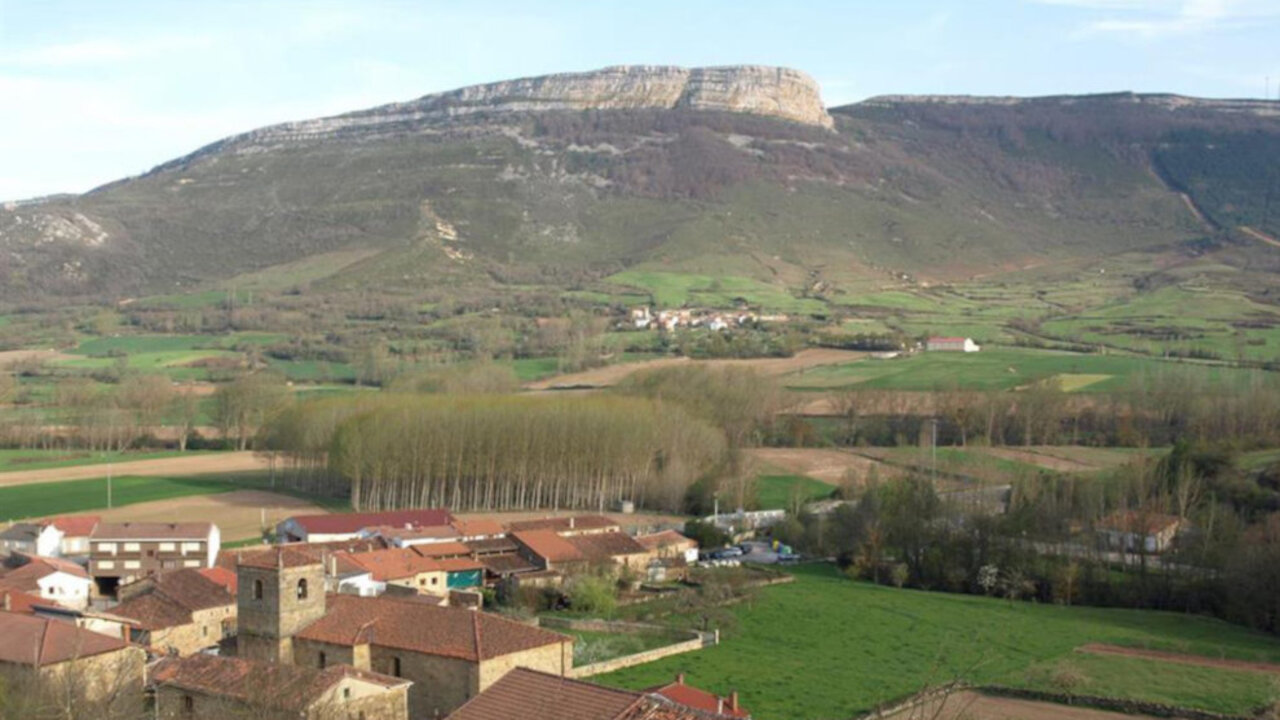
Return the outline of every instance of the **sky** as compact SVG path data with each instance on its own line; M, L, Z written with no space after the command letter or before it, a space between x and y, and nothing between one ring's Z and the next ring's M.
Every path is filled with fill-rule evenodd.
M1128 90L1214 97L1260 97L1280 91L1280 0L772 0L570 0L441 2L397 0L243 2L238 0L0 0L0 199L19 199L61 192L82 192L112 180L136 174L222 137L272 123L328 115L489 81L623 64L720 65L747 63L796 67L818 79L828 106L885 94L1037 95Z

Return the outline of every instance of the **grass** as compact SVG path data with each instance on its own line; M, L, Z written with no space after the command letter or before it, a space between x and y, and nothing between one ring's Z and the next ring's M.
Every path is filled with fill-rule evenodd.
M643 270L627 270L606 278L605 282L620 286L638 288L648 291L659 308L673 308L689 305L713 308L734 308L740 300L767 311L802 312L820 312L827 306L821 301L794 297L784 288L745 277L729 275L722 276Z
M895 589L846 580L829 565L797 567L795 583L763 589L755 600L732 607L736 622L718 646L596 677L605 684L631 688L651 687L684 670L692 684L723 694L738 688L747 707L761 720L812 720L855 716L887 701L912 694L927 685L962 678L973 682L1045 686L1040 667L1067 659L1080 660L1073 648L1092 642L1175 650L1212 656L1269 661L1280 661L1280 640L1214 620L1163 612L1016 603L980 597ZM1263 694L1270 677L1232 673L1226 683L1220 673L1193 667L1154 665L1142 674L1113 673L1089 659L1085 672L1109 695L1163 702L1177 702L1206 709L1246 706ZM1151 684L1150 675L1166 672L1181 680Z
M1118 355L1085 354L1022 348L986 348L976 353L958 353L924 352L890 360L870 358L846 364L808 369L801 375L793 375L785 380L792 389L809 389L851 387L893 390L932 390L942 388L985 390L1012 389L1052 377L1067 378L1061 381L1064 388L1085 392L1104 392L1122 388L1132 380L1161 373L1184 372L1211 379L1228 377L1244 379L1250 374L1246 371L1188 363L1174 363L1148 358ZM1088 382L1082 384L1069 378L1085 376Z
M99 510L107 507L107 484L105 478L31 484L0 488L0 521ZM112 507L199 495L209 495L248 489L270 489L270 479L264 472L191 476L157 477L120 476L112 479ZM349 502L344 499L317 497L278 487L274 492L304 498L330 511L350 511Z
M760 475L756 480L756 498L759 509L787 509L792 507L794 498L798 495L802 502L808 502L829 497L836 487L805 475L783 474Z
M0 473L101 464L109 462L114 463L166 458L187 455L202 454L198 452L161 451L157 452L95 452L68 450L21 450L5 449L0 451Z

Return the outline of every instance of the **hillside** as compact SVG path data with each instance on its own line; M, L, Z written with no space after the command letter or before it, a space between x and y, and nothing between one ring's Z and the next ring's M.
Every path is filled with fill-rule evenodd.
M232 278L282 289L306 285L326 292L369 287L410 292L476 289L501 294L531 287L626 292L636 272L692 273L758 282L784 293L833 292L860 282L906 277L945 281L1138 251L1220 251L1230 266L1269 270L1243 226L1265 235L1280 234L1280 213L1272 209L1280 164L1280 123L1269 104L1126 95L1037 99L879 98L825 112L814 81L794 70L747 67L699 69L624 67L478 86L330 118L264 128L220 141L148 172L74 197L64 196L0 209L0 298L27 301L57 295L115 298L206 289Z

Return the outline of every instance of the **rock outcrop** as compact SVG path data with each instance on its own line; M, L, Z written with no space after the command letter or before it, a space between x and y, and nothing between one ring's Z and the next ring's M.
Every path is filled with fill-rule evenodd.
M452 120L526 112L646 109L683 109L754 114L830 129L835 125L822 103L818 83L804 73L793 69L758 66L733 66L693 69L668 66L617 66L589 72L547 75L467 87L406 102L390 104L336 116L270 126L221 140L175 162L180 163L214 152L232 149L241 151L260 146L338 137L379 136L413 131Z

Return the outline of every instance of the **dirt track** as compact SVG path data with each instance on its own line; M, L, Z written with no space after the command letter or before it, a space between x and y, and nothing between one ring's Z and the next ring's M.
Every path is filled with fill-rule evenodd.
M246 452L228 452L112 463L110 469L113 476L147 476L190 475L267 470L270 464L268 456ZM34 470L24 470L0 473L0 487L45 482L106 477L107 467L104 463L69 467Z
M1098 466L1027 450L1021 450L1005 447L989 447L980 449L986 454L1000 458L1029 464L1051 470L1062 472L1085 472L1099 470Z
M1275 663L1257 662L1186 654L1102 644L1091 643L1077 648L1077 652L1091 654L1140 658L1193 666L1223 669L1270 674L1280 674L1280 664Z
M164 522L178 518L195 521L208 521L218 525L224 542L259 536L264 521L269 528L291 515L325 513L325 510L304 500L290 496L255 490L244 490L201 496L194 496L136 504L108 510L96 510L92 512L109 521Z
M1076 706L1008 698L994 697L966 691L955 693L942 700L937 700L886 717L895 720L1155 720L1149 716L1123 714Z
M833 349L806 349L791 357L781 358L730 359L720 360L693 360L683 357L658 359L640 362L622 363L571 374L561 375L525 384L527 390L547 390L559 387L572 387L579 386L604 387L614 385L637 370L667 367L696 363L714 367L750 367L766 375L780 375L813 367L851 362L865 357L865 353Z
M70 357L55 350L50 349L48 350L24 350L0 351L0 369L5 369L12 365L29 360L50 361Z
M841 484L847 471L851 470L860 478L865 478L869 469L874 466L878 466L878 471L883 478L897 474L893 469L868 458L836 450L808 448L753 448L744 451L746 455L762 463L774 466L791 473L805 475L835 485Z

